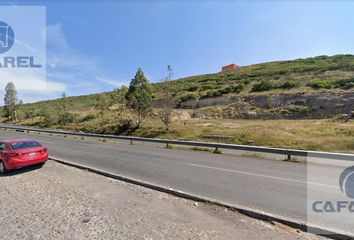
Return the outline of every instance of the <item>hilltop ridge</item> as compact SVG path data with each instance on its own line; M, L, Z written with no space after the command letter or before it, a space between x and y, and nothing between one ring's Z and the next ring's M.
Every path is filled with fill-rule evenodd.
M192 100L218 97L226 95L235 95L262 94L275 93L314 92L321 89L327 90L327 89L347 91L354 88L354 55L344 54L332 56L319 56L310 58L262 63L246 66L242 66L235 70L231 70L212 74L203 74L174 80L173 84L176 90L180 107L185 101ZM69 104L69 110L78 110L96 105L97 97L101 94L106 94L109 96L111 92L86 95L67 97ZM23 107L28 108L56 107L61 102L58 99L54 100L46 100L34 103L24 104ZM161 90L164 83L152 83L153 99L157 102L161 95Z

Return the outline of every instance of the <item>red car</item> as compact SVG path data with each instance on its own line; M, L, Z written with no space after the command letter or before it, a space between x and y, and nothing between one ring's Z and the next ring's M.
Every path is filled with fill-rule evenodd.
M0 141L0 174L2 174L9 170L25 167L30 165L39 164L44 164L48 159L48 152L46 148L36 141L25 139L19 140L12 140Z

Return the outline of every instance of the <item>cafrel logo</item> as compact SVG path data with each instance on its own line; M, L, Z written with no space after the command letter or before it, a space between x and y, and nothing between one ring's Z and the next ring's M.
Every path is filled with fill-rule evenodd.
M341 191L346 194L346 196L350 198L354 198L354 166L353 166L346 168L341 174L339 179L339 183Z
M0 21L0 54L3 53L7 52L13 45L14 41L14 32L10 25L7 24L7 23Z

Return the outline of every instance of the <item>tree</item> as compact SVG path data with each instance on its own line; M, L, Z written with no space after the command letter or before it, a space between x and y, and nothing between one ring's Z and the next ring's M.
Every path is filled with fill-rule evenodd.
M101 121L101 124L103 124L104 120L104 114L105 112L108 108L108 99L106 95L104 94L99 94L97 98L97 101L95 107L99 112L100 117Z
M124 117L124 111L126 110L127 106L126 95L128 91L128 89L127 87L123 85L121 88L122 89L115 89L113 92L113 108L116 113L115 115L116 117L117 123L117 127L123 121Z
M64 91L61 95L61 97L60 104L61 104L60 108L63 114L64 113L66 112L66 97L67 97L65 92Z
M169 131L171 122L172 122L172 116L173 110L176 105L176 91L173 81L172 83L173 76L173 72L172 67L168 64L167 71L168 74L163 84L162 85L162 95L163 107L159 114L160 117L166 128L166 131Z
M14 83L10 82L6 84L5 90L5 94L4 101L5 105L4 107L5 117L7 117L11 120L13 121L17 121L17 114L16 114L18 102L16 87L15 87Z
M126 97L129 108L130 107L136 112L137 116L137 127L140 128L143 120L146 116L147 114L151 112L152 108L152 103L151 88L150 84L148 80L145 76L141 68L139 68L136 73L135 77L132 80L129 87Z
M72 122L73 117L75 116L68 112L67 111L67 103L66 99L67 97L65 92L64 91L61 95L59 110L58 123L63 124L61 125L66 125L71 122ZM48 121L48 123L52 123L54 121ZM47 118L47 116L43 116L46 118ZM49 111L48 114L50 114Z

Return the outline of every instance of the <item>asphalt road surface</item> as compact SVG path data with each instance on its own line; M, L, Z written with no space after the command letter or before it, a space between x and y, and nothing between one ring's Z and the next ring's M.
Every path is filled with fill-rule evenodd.
M310 188L311 198L320 199L324 196L337 194L339 187L337 183L337 172L343 168L334 166L316 164L311 167L311 180L308 184L307 164L282 161L213 154L205 152L169 149L147 146L99 142L97 139L87 139L83 140L69 137L41 135L7 131L0 130L0 139L29 138L37 140L48 147L50 155L77 163L118 174L173 188L174 189L215 199L235 205L243 206L285 217L303 221L307 221L308 192ZM352 229L352 222L341 219L341 224ZM334 227L330 221L327 226ZM316 217L310 220L316 221ZM343 231L347 230L344 226Z

